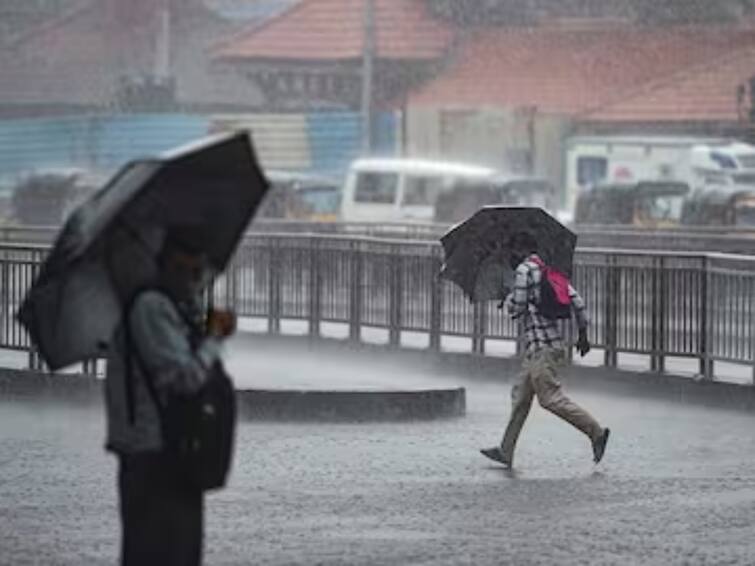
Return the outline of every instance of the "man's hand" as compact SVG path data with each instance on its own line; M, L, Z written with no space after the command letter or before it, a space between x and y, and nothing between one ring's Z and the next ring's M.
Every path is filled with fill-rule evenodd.
M587 335L586 329L580 329L579 334L578 340L575 346L581 357L584 357L591 350L591 346L588 340Z
M235 333L237 324L237 317L232 311L216 310L212 309L209 314L207 328L209 335L219 338L226 338Z

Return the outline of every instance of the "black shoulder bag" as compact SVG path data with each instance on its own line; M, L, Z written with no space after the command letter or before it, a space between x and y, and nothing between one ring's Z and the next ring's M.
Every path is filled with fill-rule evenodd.
M191 395L168 394L163 401L158 394L153 378L147 368L131 336L130 311L137 294L127 309L125 323L127 367L127 399L129 418L134 422L133 378L131 368L131 359L135 358L145 378L145 383L158 411L165 450L174 455L190 486L203 491L221 488L225 486L231 465L235 438L236 416L236 400L232 382L219 359L210 368L207 381L197 392ZM174 305L191 329L190 344L195 350L199 345L204 334L196 323L187 317L179 306Z

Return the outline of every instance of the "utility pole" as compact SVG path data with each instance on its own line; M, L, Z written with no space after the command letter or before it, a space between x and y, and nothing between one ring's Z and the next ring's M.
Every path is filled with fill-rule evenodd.
M154 57L153 74L158 83L165 84L171 79L171 11L172 6L170 0L163 0L157 14Z
M375 12L375 0L364 0L364 29L362 67L362 95L361 106L362 128L362 151L366 154L370 153L372 149L373 125L373 81L376 35Z

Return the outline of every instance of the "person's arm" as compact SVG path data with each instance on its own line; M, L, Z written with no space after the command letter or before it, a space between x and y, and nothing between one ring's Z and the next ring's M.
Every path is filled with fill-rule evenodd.
M572 285L569 285L569 296L579 331L586 330L589 324L589 319L585 303L583 299Z
M193 350L184 332L184 324L180 314L170 299L159 292L145 292L135 303L129 318L132 341L132 345L137 351L132 353L141 359L141 363L154 381L155 387L159 390L182 394L190 394L200 389L207 379L211 368L220 355L221 343L218 338L210 337L204 339L197 349Z
M591 346L587 337L587 329L589 325L589 320L584 300L574 288L573 286L569 285L569 296L571 301L572 307L579 331L578 339L575 346L583 358L590 350Z
M511 317L515 319L519 318L527 312L530 295L531 278L529 269L525 264L521 264L516 270L514 288L510 296L510 300L508 303L508 312Z

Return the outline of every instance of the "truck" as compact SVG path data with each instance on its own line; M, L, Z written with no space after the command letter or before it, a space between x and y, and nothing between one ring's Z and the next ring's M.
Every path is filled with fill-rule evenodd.
M681 182L689 186L689 194L697 198L713 187L719 192L729 186L741 193L742 187L752 186L755 191L755 146L732 139L708 137L634 136L578 136L567 139L565 154L565 177L566 203L568 210L574 210L579 195L600 184L608 186L632 184L642 182Z

